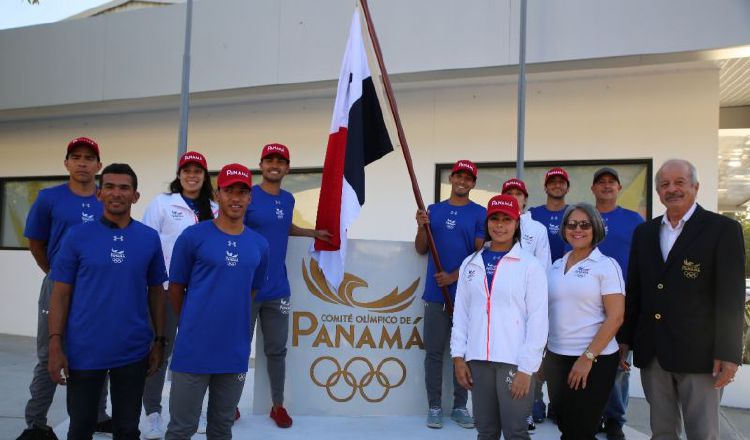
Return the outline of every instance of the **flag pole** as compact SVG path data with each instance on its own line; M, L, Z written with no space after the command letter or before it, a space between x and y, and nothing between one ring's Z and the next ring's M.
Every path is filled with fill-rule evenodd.
M185 37L183 58L181 92L180 119L178 137L177 160L186 152L187 144L189 109L189 94L190 72L191 65L190 60L191 45L192 23L193 0L187 0L186 11Z
M394 117L399 141L407 167L415 199L419 210L426 210L414 171L411 155L401 122L391 84L384 62L378 39L372 22L367 0L359 0L367 25L368 31L382 76L385 90L391 111ZM424 227L426 234L431 255L437 271L442 273L443 271L429 224L425 224ZM446 308L450 313L454 309L447 289L444 285L441 289Z

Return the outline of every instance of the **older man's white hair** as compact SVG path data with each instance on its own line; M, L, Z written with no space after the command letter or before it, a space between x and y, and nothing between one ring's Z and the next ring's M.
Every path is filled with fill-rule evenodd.
M698 173L696 167L690 162L686 160L682 159L669 159L662 164L656 173L654 179L654 184L658 187L661 176L662 170L666 168L671 166L680 165L686 167L688 170L691 182L694 185L698 184Z

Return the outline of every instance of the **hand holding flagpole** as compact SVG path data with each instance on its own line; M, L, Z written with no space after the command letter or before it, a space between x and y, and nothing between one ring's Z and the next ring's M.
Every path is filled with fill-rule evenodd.
M425 207L415 174L412 160L398 111L390 80L384 63L382 54L378 39L372 22L367 0L359 0L367 26L368 31L382 76L383 82L389 105L395 121L398 137L407 167L410 178L415 199L419 210L426 211ZM439 257L429 223L423 226L426 234L431 256L435 265L437 272L444 272ZM444 285L441 289L446 308L451 313L453 309L451 299L447 289Z

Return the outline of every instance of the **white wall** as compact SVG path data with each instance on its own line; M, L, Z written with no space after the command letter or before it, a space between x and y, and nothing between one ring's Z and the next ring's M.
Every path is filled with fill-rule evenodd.
M615 70L579 78L530 81L528 86L526 160L637 158L652 157L656 166L670 157L685 157L697 165L701 179L700 203L713 210L717 204L718 70L693 65L664 72L613 76ZM66 140L81 135L91 136L101 143L103 162L128 161L139 175L142 196L133 213L139 219L149 199L164 189L174 173L178 114L174 112L158 111L9 123L0 123L0 142L3 158L0 162L0 176L61 175ZM396 94L425 202L432 202L435 163L451 163L462 157L478 161L515 161L516 86L501 77L492 83L402 88ZM204 152L213 171L230 162L240 161L254 168L262 145L275 140L291 146L293 167L322 166L333 97L280 100L197 108L192 111L189 144ZM415 230L413 215L416 208L401 153L400 149L367 168L366 205L349 235L358 239L412 240ZM0 309L0 332L33 335L36 324L25 322L36 314L35 300L40 286L27 251L0 251L0 299L6 306ZM541 182L528 182L531 191L540 191ZM655 193L654 214L662 213Z
M0 110L172 95L179 92L183 45L185 6L181 5L145 9L0 32ZM197 92L336 79L354 2L337 0L213 0L196 2L194 16L191 90ZM704 50L750 44L750 3L743 0L664 0L658 1L571 0L529 2L527 62L540 63L624 56L634 56L630 63L642 63L640 55ZM518 0L412 0L404 2L372 2L373 15L390 73L434 71L517 64L518 56Z

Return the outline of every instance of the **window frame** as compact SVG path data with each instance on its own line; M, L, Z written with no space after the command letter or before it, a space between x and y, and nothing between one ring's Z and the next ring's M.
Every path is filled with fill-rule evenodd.
M557 167L570 168L578 166L604 166L631 165L645 165L647 172L646 210L648 218L644 219L647 221L652 218L653 214L653 158L636 158L632 159L604 159L582 160L558 160L524 161L524 168L533 167L548 168ZM433 203L438 203L440 200L440 186L442 182L440 178L442 171L446 170L450 171L455 163L436 163L435 166ZM504 161L502 162L476 162L477 167L479 172L483 168L516 168L516 161Z
M69 175L39 175L35 176L22 176L0 177L0 231L4 227L5 193L5 185L10 182L30 182L48 180L60 180L62 184L69 180ZM297 168L290 168L289 175L296 174L306 174L315 173L323 175L323 167L299 167ZM0 241L0 251L11 250L27 251L30 248L19 246L7 246ZM209 169L208 174L214 181L221 170L210 171ZM250 169L254 176L260 178L260 169ZM97 182L98 184L99 174L97 174ZM257 179L255 183L260 183Z
M48 180L61 180L60 184L68 181L70 177L69 175L43 175L41 176L29 176L7 177L0 177L0 231L4 229L5 199L5 187L8 182L28 182ZM2 242L0 242L0 251L7 250L20 250L27 251L29 247L7 246Z

